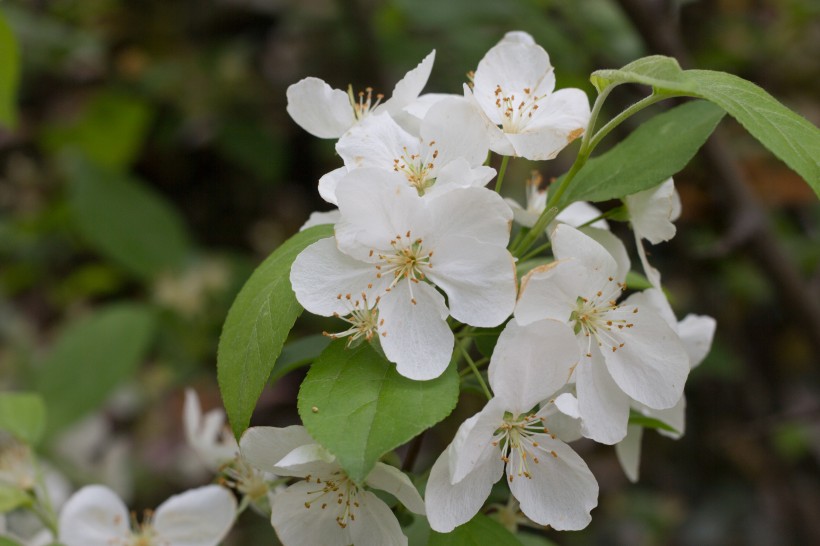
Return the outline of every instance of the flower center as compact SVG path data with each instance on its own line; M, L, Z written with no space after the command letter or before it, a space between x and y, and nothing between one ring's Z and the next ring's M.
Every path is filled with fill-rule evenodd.
M363 119L374 110L378 107L384 97L381 93L375 94L376 100L373 102L373 88L367 87L364 91L360 91L355 96L351 85L348 88L348 95L350 103L353 109L355 118L359 121Z
M253 501L263 498L269 492L269 487L264 474L252 467L240 456L236 456L235 458L220 469L224 476L224 484L235 489Z
M521 131L527 124L529 120L539 108L538 102L546 97L546 93L540 96L533 94L532 89L528 87L524 88L518 95L514 92L507 95L499 83L494 91L495 99L495 105L499 112L503 131L507 133L516 133Z
M576 309L571 313L570 321L573 325L576 335L582 333L587 339L586 357L592 357L591 350L593 339L599 347L610 346L613 353L624 346L624 342L617 337L616 332L625 328L633 328L633 324L622 318L614 318L611 313L620 308L616 300L626 288L625 284L615 282L613 277L609 277L604 287L589 298L579 296L576 301ZM636 308L633 312L638 312Z
M355 521L356 513L360 507L358 500L359 488L342 472L334 472L332 479L322 481L319 477L314 479L309 475L304 479L309 483L315 483L317 488L307 492L308 500L303 504L307 510L317 506L322 510L331 510L336 512L336 521L340 528L345 529L351 521Z
M425 270L433 267L432 261L433 251L424 250L423 240L419 238L413 238L410 231L407 231L404 237L400 234L390 241L392 251L378 254L379 261L375 266L377 270L377 278L392 274L394 278L386 291L390 291L403 279L407 279L410 290L411 300L415 305L416 301L413 296L412 285L425 279ZM375 251L370 251L372 256Z
M29 491L35 488L36 482L36 474L32 459L32 455L30 449L25 445L14 441L4 446L0 444L0 483L4 483L9 485L14 488L24 491Z
M333 339L349 336L347 346L353 346L363 339L370 342L384 321L379 319L378 306L380 298L377 296L371 307L368 301L366 293L362 291L361 298L353 300L351 294L338 294L337 299L345 302L349 308L348 316L342 316L338 313L333 313L334 317L339 318L349 324L349 329L336 333L323 332L324 335Z
M501 425L496 431L493 438L492 445L500 447L502 461L507 464L507 475L508 481L512 482L515 477L532 479L531 464L540 464L539 455L543 456L547 454L557 458L557 452L546 450L532 435L539 434L550 434L548 429L544 425L542 417L536 414L529 414L522 416L513 416L508 414Z
M415 187L419 195L424 195L425 191L435 183L436 179L434 174L435 166L435 161L439 154L438 149L434 149L435 141L430 141L427 145L429 149L427 154L423 157L420 153L412 153L408 151L407 146L403 148L403 154L399 158L394 159L393 170L404 174L411 186Z

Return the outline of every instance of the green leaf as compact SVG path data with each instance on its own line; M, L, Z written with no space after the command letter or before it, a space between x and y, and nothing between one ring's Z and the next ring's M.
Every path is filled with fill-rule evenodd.
M95 96L88 102L79 119L68 123L49 125L42 135L43 145L50 151L55 154L64 149L78 150L97 164L107 168L123 171L133 163L143 144L151 117L150 105L137 97L111 91L103 91Z
M46 417L46 411L44 402L41 396L34 393L12 392L0 393L0 429L7 431L25 443L33 445L39 442L45 429Z
M99 407L114 389L132 377L150 349L156 328L156 315L150 307L136 304L115 304L99 310L90 316L68 325L58 338L51 352L38 370L37 389L45 399L49 417L46 430L52 432L65 426Z
M82 235L95 249L136 276L149 280L165 271L180 268L191 252L190 238L182 219L172 205L142 182L124 174L97 166L80 154L66 154L62 162L69 179L69 205L74 218Z
M664 430L673 433L679 433L678 430L658 419L644 415L631 409L629 419L629 425L638 425L646 428Z
M277 380L286 374L294 370L309 364L315 360L321 354L331 341L328 336L318 334L304 337L289 343L285 344L275 364L269 380L272 382Z
M20 543L6 537L4 537L0 536L0 546L21 546L21 544Z
M577 200L600 201L621 197L654 187L682 169L705 142L725 113L722 109L705 101L692 101L656 116L643 124L621 142L605 153L590 160L578 173L562 197L561 204L565 205Z
M701 70L687 70L685 74L690 85L694 87L694 95L710 100L725 110L739 122L751 134L776 156L804 178L820 197L820 130L804 118L786 107L757 85L733 75L720 72Z
M245 284L231 306L224 324L218 347L217 362L218 380L225 408L234 433L238 438L248 426L252 412L261 393L270 376L288 333L303 309L298 303L292 290L289 278L291 266L297 255L305 248L316 241L333 235L333 226L322 224L296 234L273 252L254 272Z
M345 339L332 342L313 364L301 386L298 399L298 409L304 425L312 436L337 457L338 462L355 482L361 483L381 456L385 453L403 444L446 417L456 405L459 392L459 379L455 367L451 366L438 378L428 381L414 381L399 375L393 364L385 360L365 342L355 349L347 349Z
M432 532L427 546L483 546L487 545L500 546L523 546L520 540L503 526L491 518L482 514L477 514L474 518L465 524L458 527L451 532L446 534Z
M624 83L638 83L648 85L664 92L706 99L721 107L739 122L757 139L781 160L803 177L820 197L820 130L804 118L786 107L759 86L736 76L722 72L703 70L681 70L676 61L670 57L655 56L637 60L618 70L603 70L594 72L591 78L599 91L608 85L618 85Z
M8 25L2 13L0 13L0 122L10 128L15 128L17 119L17 92L20 74L18 45L12 30Z
M10 511L23 506L28 505L32 502L31 496L25 492L15 487L0 483L0 514L6 512Z

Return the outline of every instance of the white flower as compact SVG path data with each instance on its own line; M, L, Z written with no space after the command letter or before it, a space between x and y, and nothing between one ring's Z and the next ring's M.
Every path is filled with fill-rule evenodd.
M93 485L82 488L69 499L60 514L59 523L60 542L68 546L216 546L225 536L232 527L236 512L236 500L230 491L218 485L211 485L193 489L171 497L159 506L155 512L146 514L146 518L138 528L131 529L128 509L119 497L111 490L103 486Z
M355 97L351 87L347 92L332 88L322 80L314 77L308 77L288 87L286 95L288 100L287 111L295 122L311 134L320 138L338 138L354 125L371 114L385 112L395 116L417 99L430 74L435 56L434 50L414 69L407 73L404 78L397 83L389 100L382 102L383 95L378 94L373 97L373 91L369 88Z
M579 89L564 89L554 92L555 78L548 54L542 47L536 44L530 35L523 32L511 32L487 53L479 63L474 75L471 94L488 118L492 150L502 155L520 156L533 160L552 159L568 144L583 134L590 118L590 109L587 95Z
M334 209L329 211L315 211L311 213L308 220L301 226L299 231L303 231L313 226L320 225L334 224L339 221L340 215L338 209Z
M652 245L672 239L676 233L676 228L673 222L680 216L681 210L680 198L674 186L673 178L670 178L663 183L651 189L626 196L624 200L630 215L630 221L635 237L638 252L645 274L654 287L660 288L660 273L648 263L642 239L647 239Z
M626 434L631 398L654 409L670 408L680 400L689 368L689 359L677 335L651 307L634 305L631 297L621 304L617 302L625 286L616 261L600 244L566 224L558 224L551 237L556 262L532 270L523 280L515 315L518 322L524 326L546 318L562 321L573 328L584 356L576 367L567 371L575 380L584 435L602 443L613 444L621 440Z
M407 544L407 538L403 535L399 524L389 507L373 493L365 489L364 485L390 493L410 510L419 514L424 514L424 503L408 477L393 467L378 462L361 485L357 485L345 474L332 455L314 441L302 426L291 426L286 428L252 427L246 431L240 441L241 451L245 459L261 470L284 476L304 478L273 497L271 521L283 545L364 546L399 546Z
M189 388L185 392L183 419L187 442L205 466L212 471L216 471L224 464L234 459L239 450L237 442L225 422L225 412L219 409L213 409L203 415L198 396L194 390Z
M582 459L555 434L550 415L556 411L552 400L535 413L534 406L554 393L556 386L567 382L566 371L578 361L578 348L571 330L557 321L547 320L523 328L513 318L501 334L491 360L489 378L495 396L482 411L464 422L451 443L432 468L425 495L428 519L432 528L440 532L448 532L471 519L479 510L489 495L493 485L505 474L511 492L519 502L522 512L534 522L561 530L583 529L590 522L590 510L597 505L598 485ZM522 330L538 328L538 347L522 343Z
M462 97L453 96L439 100L428 111L420 124L418 136L409 133L388 115L371 115L345 134L335 148L344 161L345 166L323 176L319 182L319 192L326 201L336 204L335 191L339 181L350 170L363 167L373 167L402 173L420 195L437 193L458 187L485 186L495 175L495 170L482 165L488 154L489 144L482 115L471 103Z
M401 374L409 378L423 380L439 376L449 363L455 339L446 321L448 315L470 325L488 327L498 325L508 317L515 304L515 274L512 257L506 249L512 213L497 194L484 188L457 189L429 198L422 198L400 173L363 168L351 171L337 189L341 218L335 227L336 236L318 241L304 250L293 263L290 279L298 301L309 311L324 316L352 316L353 328L348 332L359 332L367 337L378 333L382 348ZM447 304L435 287L442 289L448 296Z
M716 326L715 320L708 316L688 314L682 321L677 321L665 295L658 289L649 289L633 297L635 303L653 308L679 336L689 358L690 369L697 367L707 355L711 346ZM641 442L643 429L640 425L630 425L625 438L615 446L617 457L627 477L633 482L637 481ZM680 401L671 408L658 410L633 401L633 408L644 415L658 420L673 428L675 432L661 429L657 429L660 434L675 439L680 438L685 431L685 413L686 399L683 395Z

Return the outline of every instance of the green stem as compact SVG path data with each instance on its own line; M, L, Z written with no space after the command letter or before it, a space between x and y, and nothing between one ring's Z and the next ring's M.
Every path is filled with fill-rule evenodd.
M501 189L503 180L505 176L508 164L510 157L505 155L502 159L499 171L497 178L495 187L495 191L500 194Z
M465 359L470 367L472 371L483 390L488 400L492 399L492 395L478 368L475 363L470 356L466 348L462 343L459 346Z
M548 242L540 246L527 253L527 254L520 258L520 263L530 259L540 253L550 248L552 243Z
M656 103L669 98L672 98L683 95L676 94L658 93L654 93L635 103L617 115L608 122L599 130L595 134L589 141L589 152L591 152L611 131L630 117L640 111Z

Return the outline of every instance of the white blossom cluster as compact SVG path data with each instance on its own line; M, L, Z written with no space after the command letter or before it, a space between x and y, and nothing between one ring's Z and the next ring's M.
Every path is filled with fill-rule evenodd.
M637 479L642 426L629 423L634 414L665 424L664 434L677 438L684 432L684 385L691 368L699 364L709 350L716 323L709 317L691 315L678 322L661 288L661 274L648 263L643 241L653 244L673 238L681 205L671 179L653 189L623 197L643 271L652 288L623 297L630 265L627 249L593 205L577 202L565 207L546 229L551 255L518 279L516 258L509 249L512 222L531 229L543 215L549 198L536 175L528 183L525 207L486 187L498 174L488 164L490 154L547 161L587 131L591 116L587 95L579 89L555 89L555 76L547 52L524 32L510 32L483 57L461 95L421 94L433 67L434 51L397 83L390 98L372 92L336 91L318 78L307 78L288 88L288 112L299 125L318 138L333 138L343 165L320 179L318 193L338 210L313 214L306 226L333 223L334 235L308 246L295 260L289 278L300 305L314 314L341 319L346 325L329 337L376 344L401 375L420 382L441 376L452 360L456 327L469 336L470 329L503 327L488 364L487 406L464 422L431 469L423 498L405 473L379 461L361 484L351 480L334 457L301 426L248 428L238 444L225 428L221 410L203 414L194 392L187 392L184 421L188 444L205 467L221 476L220 482L173 496L138 522L112 490L90 485L75 493L60 510L57 539L67 546L216 546L229 532L237 514L250 505L267 516L284 545L376 546L408 544L391 507L370 489L388 492L409 511L426 516L433 531L448 532L472 519L483 507L495 483L504 478L525 519L560 530L584 529L597 502L598 484L587 465L568 443L583 437L613 446L628 478ZM0 482L30 480L30 467L18 462L0 466Z

